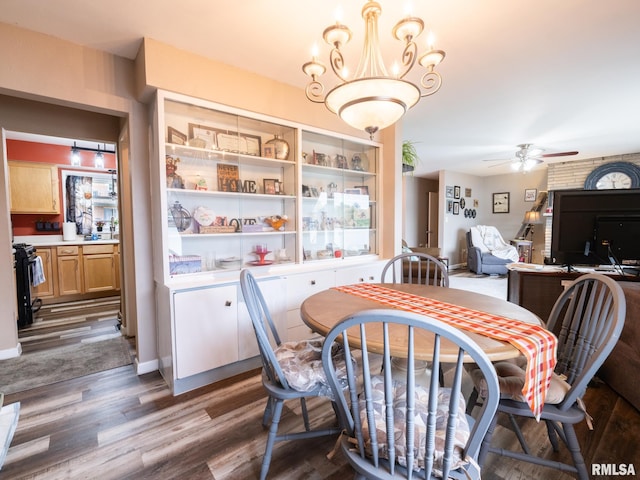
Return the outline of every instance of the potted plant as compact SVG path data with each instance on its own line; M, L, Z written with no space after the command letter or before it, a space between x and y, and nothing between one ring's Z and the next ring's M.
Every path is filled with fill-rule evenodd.
M413 172L417 164L420 160L417 153L414 142L408 140L404 140L402 144L402 169L403 173L408 172Z
M95 226L96 224L96 229L98 232L102 232L103 228L105 224L105 222L103 221L96 221Z

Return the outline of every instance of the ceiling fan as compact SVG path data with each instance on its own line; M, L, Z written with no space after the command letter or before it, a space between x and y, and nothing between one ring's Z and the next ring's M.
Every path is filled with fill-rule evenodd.
M578 154L578 151L572 151L543 154L544 149L537 147L532 144L517 144L518 149L515 153L515 157L513 159L491 166L492 167L502 165L510 162L514 171L530 171L534 166L543 162L543 158L570 156ZM494 160L484 160L487 161L496 161Z

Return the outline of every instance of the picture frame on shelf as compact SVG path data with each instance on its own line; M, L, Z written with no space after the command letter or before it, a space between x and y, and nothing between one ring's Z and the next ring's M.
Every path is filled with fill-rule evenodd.
M319 193L317 188L315 187L309 187L310 195L312 197L319 197Z
M344 190L344 194L359 195L363 194L362 193L360 189L361 188L347 188Z
M180 145L187 145L187 135L181 132L174 128L169 126L168 129L168 136L167 138L169 143Z
M262 156L266 158L276 159L276 150L275 145L269 144L265 144L262 148Z
M188 144L193 147L209 149L217 149L217 140L216 135L219 130L208 126L198 124L188 123Z
M358 186L353 187L359 189L360 189L360 193L364 195L369 195L369 189L367 185L360 185Z
M276 179L263 179L263 184L264 192L265 194L274 195L278 194L279 188L279 181Z
M525 189L524 201L527 202L533 202L536 200L537 196L537 189Z
M510 192L499 192L492 194L492 203L493 213L509 213L510 199Z
M306 185L302 185L302 196L305 197L311 197L311 192L309 186Z
M459 186L454 186L454 197L455 199L459 199L461 194L461 187Z

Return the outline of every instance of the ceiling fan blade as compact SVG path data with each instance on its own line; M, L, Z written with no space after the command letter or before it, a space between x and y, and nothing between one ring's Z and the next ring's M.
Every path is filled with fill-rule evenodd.
M540 157L548 158L549 157L556 157L569 156L576 155L580 152L576 151L566 151L568 152L563 152L544 154L540 155Z

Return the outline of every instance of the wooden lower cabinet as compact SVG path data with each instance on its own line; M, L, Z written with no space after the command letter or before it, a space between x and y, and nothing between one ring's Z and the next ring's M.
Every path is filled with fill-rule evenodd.
M34 288L34 295L42 300L46 300L54 298L58 295L56 278L57 274L56 256L56 252L55 248L43 247L38 247L36 250L36 255L41 258L45 280L45 282L39 285Z
M57 247L58 292L59 296L79 294L83 293L83 285L82 266L79 247L76 245L62 246Z
M113 245L109 244L107 245L87 245L82 247L83 278L84 278L83 286L84 288L83 293L101 292L103 291L116 290L116 270Z
M95 245L69 245L53 247L49 249L43 248L38 248L36 253L47 257L46 250L50 250L51 266L51 278L56 280L55 285L50 287L47 282L37 288L38 297L46 300L59 298L63 300L67 296L73 296L106 292L116 293L119 287L117 279L119 275L119 258L117 245L109 244L97 244ZM39 292L41 288L48 295L43 295ZM45 267L45 278L47 275L47 267ZM46 263L43 257L43 265Z

